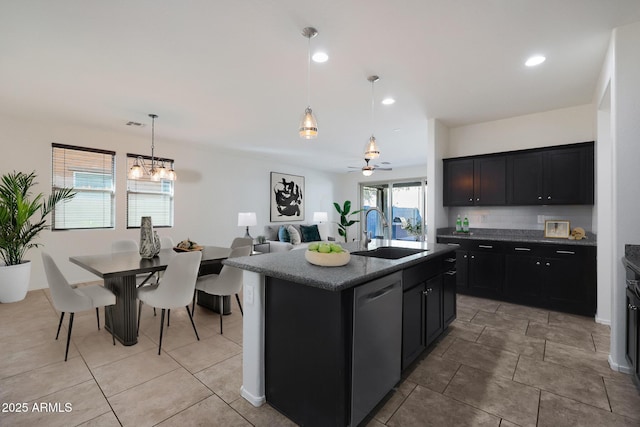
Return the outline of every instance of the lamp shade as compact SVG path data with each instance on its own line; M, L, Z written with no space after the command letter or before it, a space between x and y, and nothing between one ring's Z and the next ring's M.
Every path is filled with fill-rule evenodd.
M313 221L316 222L327 222L328 220L328 213L326 212L314 212L313 215Z
M238 226L253 226L257 225L257 220L256 213L254 212L242 212L238 213Z

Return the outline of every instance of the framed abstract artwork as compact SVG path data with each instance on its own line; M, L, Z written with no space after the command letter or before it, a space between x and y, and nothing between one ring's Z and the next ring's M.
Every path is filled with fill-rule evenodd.
M275 172L271 172L270 187L271 196L270 197L270 222L277 222L304 221L304 177Z

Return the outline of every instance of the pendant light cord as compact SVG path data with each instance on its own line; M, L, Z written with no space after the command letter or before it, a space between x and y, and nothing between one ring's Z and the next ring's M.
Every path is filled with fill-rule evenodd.
M154 137L155 131L154 133L155 125L155 121L156 115L154 114L150 114L150 115L152 119L152 157L151 161L152 160L151 168L153 171L155 162L154 161Z
M310 45L311 36L309 36L308 39L308 61L307 78L307 102L309 108L310 106L310 64L311 60Z
M371 84L372 85L371 92L371 121L372 137L374 134L374 126L375 122L374 117L374 108L375 104L374 99L374 86L375 80L372 79Z

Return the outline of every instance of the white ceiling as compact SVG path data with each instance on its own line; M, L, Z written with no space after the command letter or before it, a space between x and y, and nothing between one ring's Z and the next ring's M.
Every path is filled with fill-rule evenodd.
M397 167L424 164L427 118L439 118L451 127L590 103L613 28L640 20L640 0L264 0L107 1L65 0L18 1L0 0L0 110L14 114L41 115L117 131L148 134L149 130L124 126L130 120L150 124L147 113L157 113L156 142L179 144L185 142L227 147L263 156L276 156L289 162L331 171L346 171L348 165L360 165L364 145L371 133L371 86L366 77L377 73L374 131L383 153L379 160ZM315 26L320 34L311 40L312 51L325 50L331 58L325 64L311 64L311 105L319 122L319 138L305 141L297 136L298 121L306 105L307 39L300 34L305 26ZM534 52L544 54L548 61L536 68L526 68L522 62ZM384 96L393 96L398 102L388 107L378 103Z

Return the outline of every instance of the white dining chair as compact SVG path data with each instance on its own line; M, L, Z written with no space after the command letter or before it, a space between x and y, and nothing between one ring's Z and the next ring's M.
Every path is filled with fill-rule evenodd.
M135 240L131 239L122 239L113 241L111 245L111 253L128 252L134 252L139 253L139 248L138 244ZM136 275L136 286L138 287L143 286L149 284L154 284L157 280L155 279L156 275L153 271L152 273L148 273L140 274Z
M98 330L100 329L99 316L99 307L105 307L105 323L108 312L111 322L111 329L113 345L115 345L115 338L113 334L113 307L116 303L116 298L113 292L99 285L92 285L84 287L75 288L71 286L63 275L50 255L43 251L42 256L45 271L55 309L61 312L61 314L56 336L57 341L65 313L70 313L65 354L65 361L67 361L70 339L73 325L74 315L77 312L89 310L95 308L98 322ZM106 307L110 307L108 311Z
M243 311L239 296L243 283L243 273L241 269L224 264L219 274L215 274L205 275L198 278L196 284L196 290L202 291L208 294L218 296L220 307L220 331L223 335L223 297L235 294L242 316ZM242 246L234 248L228 258L247 256L251 254L252 246ZM195 304L195 293L192 307L192 311Z
M151 306L155 308L161 308L161 317L160 334L158 350L158 355L161 355L161 350L165 312L174 308L185 307L188 314L197 339L199 340L199 336L196 329L191 312L188 306L193 296L196 281L200 265L202 254L200 251L194 251L175 254L170 260L164 273L158 284L138 288L138 297L139 301L138 314L138 323L137 328L139 332L141 311L143 303Z
M234 238L230 247L233 249L238 247L247 246L252 246L253 244L253 239L249 238L239 237L238 238Z
M162 236L161 238L160 236L161 248L162 249L171 249L175 246L172 238L168 236Z

